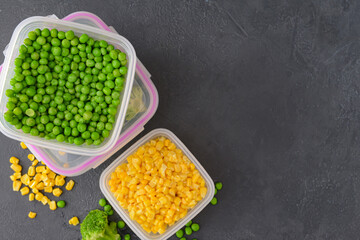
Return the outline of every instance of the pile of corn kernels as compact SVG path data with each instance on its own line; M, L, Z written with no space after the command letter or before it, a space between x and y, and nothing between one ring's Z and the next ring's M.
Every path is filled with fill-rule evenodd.
M169 225L170 226L187 215L188 210L192 208L201 200L205 197L207 190L205 181L193 164L174 143L164 137L160 137L151 141L140 147L131 155L127 159L128 162L118 166L111 176L109 183L111 190L121 206L129 211L130 218L138 222L146 232L160 233L164 233Z
M44 205L49 205L50 210L56 210L57 205L55 200L50 200L49 197L45 196L44 192L48 193L52 193L53 197L60 197L63 191L59 188L65 184L65 176L59 175L55 173L42 163L40 166L38 161L33 154L29 154L28 159L32 162L31 166L27 169L27 173L22 174L22 167L19 159L15 157L11 157L9 161L10 161L11 165L10 167L15 173L9 177L13 182L13 191L20 191L21 195L25 195L29 194L29 201L34 201L34 199L40 202ZM74 180L69 180L64 188L69 191L74 187ZM31 218L35 218L37 213L31 212L27 215ZM27 148L25 144L21 142L21 146L24 150Z

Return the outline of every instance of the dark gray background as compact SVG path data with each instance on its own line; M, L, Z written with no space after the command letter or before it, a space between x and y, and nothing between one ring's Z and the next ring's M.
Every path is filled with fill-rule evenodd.
M96 14L132 42L139 58L152 74L152 78L159 92L160 104L156 113L139 137L155 128L161 127L170 129L186 144L215 181L222 180L225 188L218 194L219 204L215 207L209 206L195 218L201 225L201 230L192 236L202 239L360 239L360 134L360 84L358 78L360 67L360 1L335 0L331 1L240 0L170 1L61 1L57 0L29 1L2 0L0 6L0 50L6 46L16 25L29 16L55 14L61 18L74 11L85 10ZM97 201L101 196L97 181L103 169L113 161L114 157L96 169L75 178L76 184L74 190L63 195L68 204L66 208L53 212L37 202L31 203L17 192L12 192L8 159L14 154L25 160L27 152L20 149L19 143L0 135L0 197L0 239L80 239L79 229L68 225L67 220L75 214L82 220L88 211L97 207ZM30 208L39 214L35 220L27 219Z

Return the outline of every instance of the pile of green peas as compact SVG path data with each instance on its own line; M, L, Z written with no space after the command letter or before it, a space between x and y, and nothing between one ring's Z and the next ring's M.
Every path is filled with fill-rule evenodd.
M84 34L77 38L72 30L66 32L45 28L32 30L19 49L19 55L15 60L15 75L10 81L11 89L7 89L5 94L9 98L6 106L8 110L4 115L5 120L16 127L26 133L48 139L55 139L60 142L66 142L72 144L81 145L85 143L89 145L99 145L109 136L114 124L117 111L117 107L120 103L120 96L124 86L127 64L126 54L115 48L104 40L98 41Z

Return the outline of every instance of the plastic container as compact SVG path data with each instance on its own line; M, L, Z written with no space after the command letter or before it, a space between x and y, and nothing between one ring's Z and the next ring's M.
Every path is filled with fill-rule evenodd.
M209 204L214 195L215 191L214 183L208 174L193 155L179 139L170 131L166 129L155 129L136 142L110 165L102 173L99 184L102 192L108 201L120 216L127 224L137 236L144 240L163 240L167 239L173 235L200 212L203 208ZM128 211L123 209L118 202L111 191L108 183L111 177L111 173L120 165L126 161L127 157L135 152L140 146L153 139L163 136L171 140L175 144L177 148L181 149L184 153L196 167L196 168L204 179L208 190L206 196L191 209L186 216L167 229L163 234L158 234L148 233L135 221L130 219Z
M123 125L133 83L134 79L136 59L135 50L128 40L121 36L101 29L86 25L68 21L60 20L49 17L30 17L21 22L15 29L10 42L6 51L2 72L0 79L0 129L2 133L8 137L21 141L30 142L35 145L46 148L55 149L74 154L90 156L100 155L105 153L112 149L115 145ZM35 137L24 133L5 121L4 114L6 111L6 104L8 99L5 94L5 90L10 88L10 80L14 75L14 60L18 55L18 50L24 39L27 38L27 33L37 28L54 28L63 31L73 30L77 36L85 33L96 40L105 40L127 54L128 68L125 85L120 97L121 103L118 107L116 118L113 129L110 133L110 136L104 140L102 144L98 146L92 145L89 146L85 144L78 146L74 144L56 142L56 140L47 140L39 137Z
M92 157L72 154L57 150L40 147L27 143L26 144L31 152L35 155L37 159L44 162L50 169L59 174L67 176L75 176L80 175L93 168L95 168L105 161L127 143L135 137L144 129L144 125L149 121L156 111L158 106L158 94L156 88L150 79L151 75L138 59L136 65L136 70L132 92L129 102L129 109L133 104L132 94L136 91L141 91L142 96L143 108L136 113L132 113L132 117L125 120L123 127L114 147L106 153L95 157ZM109 31L116 32L114 28L108 26L97 16L91 13L85 12L75 12L63 18L63 20L75 22L103 29Z

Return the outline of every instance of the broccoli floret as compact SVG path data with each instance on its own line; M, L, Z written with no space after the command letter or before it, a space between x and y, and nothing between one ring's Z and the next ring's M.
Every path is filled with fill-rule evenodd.
M86 217L81 224L80 231L81 231L82 239L85 240L121 240L120 236L117 231L116 224L115 222L111 222L109 226L108 221L107 215L104 211L98 210L93 210L89 212L89 213Z

